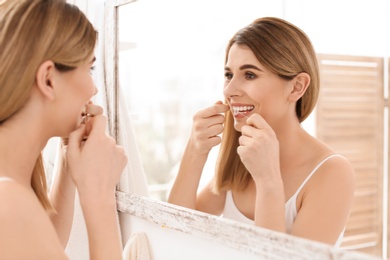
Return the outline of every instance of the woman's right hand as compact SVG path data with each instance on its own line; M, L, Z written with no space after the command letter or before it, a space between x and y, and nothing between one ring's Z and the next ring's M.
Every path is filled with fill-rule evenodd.
M81 124L78 129L71 133L69 137L69 141L66 155L67 159L67 167L72 178L78 189L79 193L87 192L97 196L106 192L115 192L116 185L119 181L122 172L127 163L127 158L122 147L118 146L113 138L106 134L106 127L107 121L105 116L101 115L97 115L88 119L85 125ZM87 135L87 140L84 139Z
M168 202L174 204L192 209L197 209L197 192L204 165L207 160L208 154L213 147L221 143L221 137L217 136L223 132L224 115L222 114L228 110L228 106L219 101L213 105L196 113L193 117L193 124L191 136L181 159L179 170L169 195Z
M201 154L208 154L211 149L221 143L221 137L219 136L223 130L223 125L225 118L223 114L230 108L219 100L212 106L202 110L196 113L193 117L193 124L191 136L190 140L190 144Z

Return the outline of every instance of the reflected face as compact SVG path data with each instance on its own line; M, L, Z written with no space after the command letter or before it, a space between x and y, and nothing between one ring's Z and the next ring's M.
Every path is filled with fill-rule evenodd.
M246 120L252 113L257 113L263 116L267 122L271 125L282 117L287 111L288 101L287 103L289 81L282 79L278 76L270 71L260 63L250 48L245 45L241 45L233 44L228 53L228 59L225 68L225 72L224 95L230 104L230 108L235 120L235 130L240 131Z
M97 93L97 89L93 81L91 74L92 66L96 58L92 57L85 63L75 69L67 72L60 72L56 70L57 75L56 79L59 102L60 106L61 120L62 120L61 125L66 124L60 136L66 136L78 126L82 123L82 116L84 113L85 107L93 96Z

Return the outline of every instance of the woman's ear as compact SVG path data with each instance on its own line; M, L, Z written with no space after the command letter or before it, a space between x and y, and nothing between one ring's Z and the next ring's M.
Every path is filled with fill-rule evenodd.
M38 90L42 95L52 101L55 97L55 93L53 87L54 78L55 66L53 62L51 61L44 61L39 67L36 76L36 85Z
M310 75L304 72L300 72L293 80L293 87L291 92L289 96L289 100L293 102L295 102L299 100L304 94L308 87L310 83L311 80Z

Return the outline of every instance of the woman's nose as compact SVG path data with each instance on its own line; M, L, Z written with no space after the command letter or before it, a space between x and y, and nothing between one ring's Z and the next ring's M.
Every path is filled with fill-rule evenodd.
M228 97L238 96L240 94L240 90L238 82L232 78L229 82L225 83L224 90L223 92L225 97L230 98Z

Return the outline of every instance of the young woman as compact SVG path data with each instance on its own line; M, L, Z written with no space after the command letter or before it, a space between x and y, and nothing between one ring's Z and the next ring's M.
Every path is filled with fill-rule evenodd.
M230 218L286 233L339 246L354 197L355 178L353 168L347 159L337 154L329 147L309 134L299 124L307 118L315 106L319 91L319 76L316 54L309 39L299 28L281 19L271 17L259 18L236 33L228 44L226 53L224 95L227 103L218 102L212 106L198 112L194 117L192 133L183 156L178 174L170 194L169 202L205 212ZM199 180L210 149L221 143L214 179L198 193Z
M68 239L72 220L75 189L77 189L85 219L89 238L90 255L91 259L121 259L122 250L118 225L115 196L115 188L121 173L127 162L123 149L117 146L114 140L106 134L106 119L102 114L102 109L90 102L97 90L91 78L90 71L95 59L94 52L97 34L92 25L78 8L61 0L6 0L0 2L0 180L0 259L67 259L64 249ZM63 161L61 170L49 198L47 191L41 153L49 139L57 136L66 138L63 148Z

